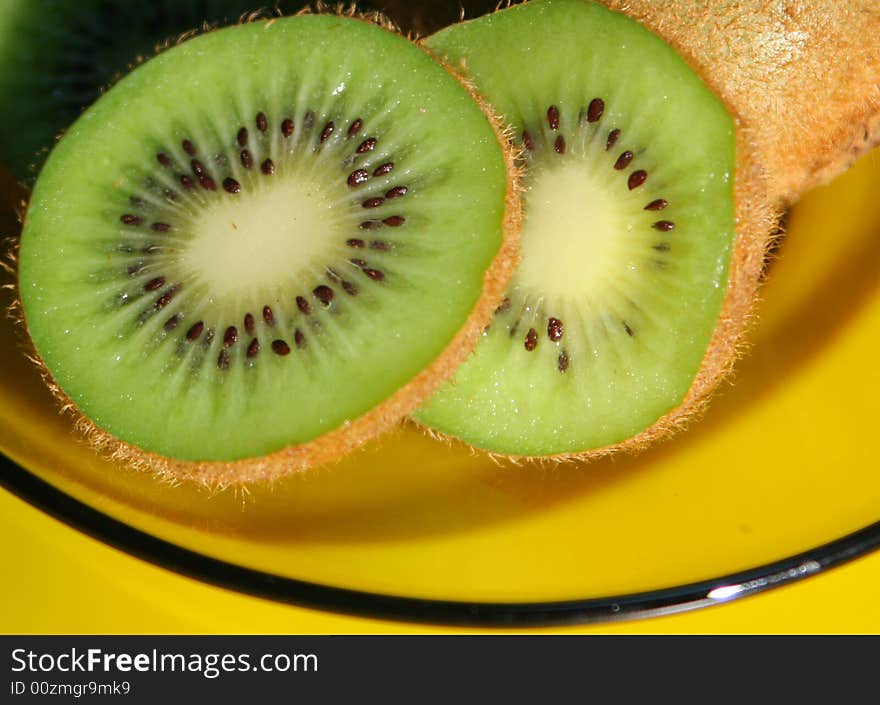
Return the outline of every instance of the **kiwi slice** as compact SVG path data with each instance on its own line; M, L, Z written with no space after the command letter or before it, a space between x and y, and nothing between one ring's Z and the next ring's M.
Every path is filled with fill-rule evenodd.
M466 74L509 124L523 170L525 224L522 237L522 262L507 295L473 356L415 416L422 424L490 451L513 456L577 456L642 441L668 431L693 411L726 366L753 293L769 214L749 167L738 163L736 123L725 106L670 46L628 17L583 0L536 0L445 29L427 40L427 46ZM752 196L739 208L735 174Z
M19 287L25 320L36 350L63 395L79 409L93 438L124 458L170 476L223 484L276 476L333 459L386 429L415 408L467 354L500 299L514 266L516 206L508 154L496 127L460 82L419 47L385 28L349 16L305 15L250 23L204 34L158 55L125 77L84 113L53 150L35 186L21 237Z
M152 56L159 45L176 39L181 33L199 29L206 24L228 24L236 22L243 13L274 5L287 12L299 9L307 3L288 0L278 3L264 3L259 0L75 0L4 0L0 20L0 98L4 107L6 128L0 134L0 158L20 180L32 181L41 158L39 153L90 104L99 96L100 92L142 58Z

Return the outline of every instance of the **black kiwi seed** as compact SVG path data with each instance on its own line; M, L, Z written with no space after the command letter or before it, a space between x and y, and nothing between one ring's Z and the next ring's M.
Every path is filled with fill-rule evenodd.
M204 329L204 324L201 320L190 327L186 334L186 338L190 341L195 341L201 336Z
M319 285L312 292L316 299L326 306L329 306L335 295L333 289L325 285Z
M288 344L283 340L278 339L273 341L271 345L273 352L280 356L286 356L290 354L291 350Z
M620 170L625 169L632 161L634 157L634 153L628 150L620 154L614 165L614 169Z
M570 362L568 354L564 350L558 355L557 365L559 372L565 372L569 367Z
M166 292L161 296L157 299L154 305L154 309L158 311L162 309L170 303L173 298L176 294L178 290L178 287L174 287Z
M535 350L537 346L538 342L538 336L537 332L534 328L530 328L527 333L525 338L524 345L526 350L530 352Z
M588 122L593 123L598 121L601 119L605 106L604 101L600 98L594 98L588 106L587 117Z
M551 130L555 131L558 130L560 121L560 113L558 107L552 104L548 109L547 114L547 119Z
M299 310L304 314L309 315L312 309L311 305L305 297L301 296L296 296L296 303Z
M160 276L152 279L144 285L144 290L149 292L159 290L165 283L165 278Z
M631 173L628 179L628 185L629 191L639 187L645 183L648 175L645 170L638 170L632 173Z
M610 150L616 143L621 133L620 129L614 129L609 132L606 142L606 151Z
M350 174L347 180L349 187L354 188L364 183L369 180L369 172L363 169L358 169Z
M376 147L377 143L377 139L370 137L363 141L356 149L357 153L361 154L372 151Z

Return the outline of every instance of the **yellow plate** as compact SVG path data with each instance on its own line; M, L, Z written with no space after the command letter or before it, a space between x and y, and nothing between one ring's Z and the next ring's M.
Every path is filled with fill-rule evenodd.
M707 416L686 433L642 455L561 467L499 465L460 446L438 444L409 426L337 465L250 492L212 495L187 487L170 487L96 457L72 432L16 343L16 333L7 322L0 323L0 450L30 473L6 467L0 477L10 487L108 539L176 568L262 594L340 609L376 611L412 619L503 619L596 618L648 607L673 608L711 590L722 599L806 574L877 544L880 492L871 440L880 414L880 370L875 360L880 343L880 214L875 206L880 167L875 152L832 186L809 195L791 215L788 235L765 288L748 355L738 367L736 383L720 390ZM723 588L730 577L759 580L739 590ZM872 528L827 549L811 550L867 527ZM517 603L516 609L475 607L478 603ZM421 603L417 600L454 601L453 606ZM547 603L574 601L558 606L551 618ZM314 590L312 584L355 592ZM62 503L66 495L85 505Z

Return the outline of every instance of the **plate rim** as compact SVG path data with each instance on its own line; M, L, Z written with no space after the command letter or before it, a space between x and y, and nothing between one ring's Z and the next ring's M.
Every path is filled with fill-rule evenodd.
M356 617L426 625L499 628L544 627L602 623L664 616L720 604L787 585L818 574L880 549L880 521L818 546L779 560L707 580L634 593L558 601L534 602L493 602L442 600L362 591L286 577L214 558L149 534L82 502L25 469L5 455L0 455L0 485L18 498L76 530L143 561L214 586L284 604Z

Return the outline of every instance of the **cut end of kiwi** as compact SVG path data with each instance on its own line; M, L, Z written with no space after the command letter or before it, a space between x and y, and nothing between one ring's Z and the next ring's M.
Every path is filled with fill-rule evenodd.
M396 423L430 394L467 354L489 320L515 266L518 204L510 153L499 141L499 130L459 81L426 53L398 35L360 19L316 14L246 24L209 33L159 54L118 83L76 122L52 153L34 189L22 236L18 282L28 332L57 389L84 415L80 423L96 444L120 458L172 478L222 485L272 478L336 459Z
M702 407L708 393L729 368L754 295L772 213L747 143L737 134L733 115L673 49L638 23L601 5L579 0L536 0L443 30L427 40L427 47L454 65L462 66L477 88L513 127L514 145L522 150L525 220L520 269L474 355L415 416L421 424L496 454L520 457L582 458L640 446L673 430Z

